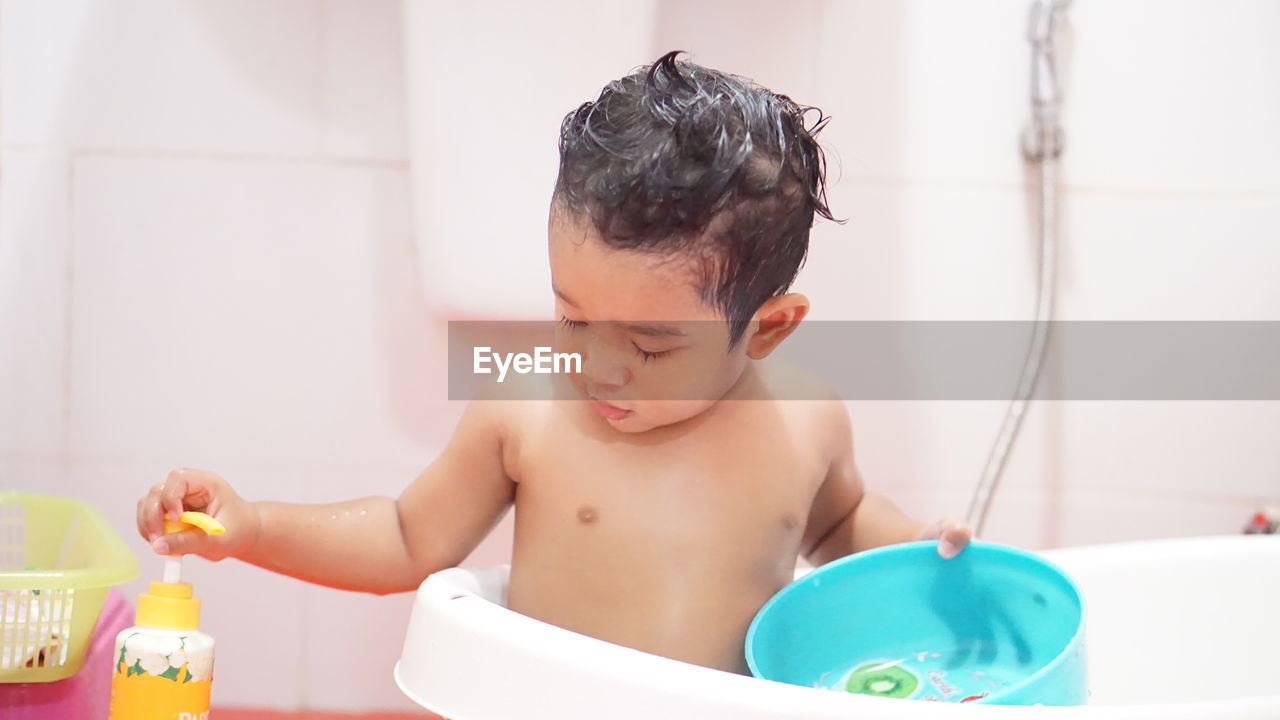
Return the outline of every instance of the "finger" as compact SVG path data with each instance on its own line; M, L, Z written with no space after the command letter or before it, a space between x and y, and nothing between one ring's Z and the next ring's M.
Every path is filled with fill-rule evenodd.
M149 493L138 500L136 507L136 524L139 534L149 542L155 539L150 536L145 511L146 505L149 495Z
M162 486L161 500L166 514L171 520L178 520L184 510L183 499L187 493L188 485L185 468L179 468L170 472Z
M967 545L971 534L969 528L962 523L953 523L944 527L940 535L938 549L941 556L948 559L952 558L962 552Z
M962 548L958 547L952 543L946 540L939 540L937 548L939 555L945 559L950 559L958 555Z
M957 545L962 546L968 543L972 535L971 531L966 525L960 524L947 527L942 534L942 539Z
M186 530L181 532L162 535L152 542L152 549L159 554L166 555L181 555L199 553L203 548L205 537L203 531L193 530Z
M163 512L160 499L161 485L156 485L139 501L139 512L141 524L141 529L148 541L152 541L163 533Z

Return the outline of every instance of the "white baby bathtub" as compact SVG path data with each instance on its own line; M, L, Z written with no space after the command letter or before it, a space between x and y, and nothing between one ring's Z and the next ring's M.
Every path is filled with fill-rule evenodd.
M400 687L414 702L454 720L762 720L766 718L918 718L975 717L1116 720L1280 719L1280 536L1229 536L1148 541L1055 550L1043 553L1073 576L1085 594L1088 611L1087 647L1092 697L1088 707L1028 707L950 704L884 699L776 683L687 664L604 642L522 616L503 607L509 568L451 569L428 577L419 590L395 678Z

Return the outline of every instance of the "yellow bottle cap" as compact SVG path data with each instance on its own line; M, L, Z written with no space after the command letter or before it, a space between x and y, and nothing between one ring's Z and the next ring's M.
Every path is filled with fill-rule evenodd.
M192 585L184 582L152 582L148 592L139 595L136 616L136 624L145 627L180 630L196 630L199 623L200 601L193 596ZM165 535L195 528L211 535L219 535L225 533L225 527L212 517L204 513L189 511L182 513L179 520L164 520Z
M196 630L199 626L200 600L193 597L193 589L189 583L174 583L152 582L148 593L139 594L136 616L136 624L145 627L181 630Z

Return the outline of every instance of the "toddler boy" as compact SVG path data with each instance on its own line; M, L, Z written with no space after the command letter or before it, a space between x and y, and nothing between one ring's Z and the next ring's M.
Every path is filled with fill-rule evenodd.
M513 611L597 638L699 665L745 674L744 641L747 626L762 604L791 580L798 555L818 565L867 548L920 539L937 539L943 556L958 554L972 534L962 522L948 518L929 525L907 519L885 496L866 490L855 466L850 422L843 402L787 399L820 396L809 378L768 358L809 312L808 298L788 290L806 255L814 214L832 219L825 197L824 160L814 136L826 120L805 127L807 108L739 77L684 62L673 53L613 83L565 118L560 135L560 168L549 215L549 254L558 321L557 348L580 354L581 373L533 377L535 399L486 399L470 403L445 450L396 498L371 497L326 505L246 501L211 470L176 469L138 503L138 528L158 552L236 558L311 582L377 594L413 590L430 574L460 563L514 504L515 530L508 603ZM225 522L226 535L162 534L162 515L202 509Z

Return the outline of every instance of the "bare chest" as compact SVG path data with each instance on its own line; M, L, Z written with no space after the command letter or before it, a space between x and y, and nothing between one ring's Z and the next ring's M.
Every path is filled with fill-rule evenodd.
M736 426L702 428L703 432L665 442L607 442L571 427L544 427L520 453L517 495L517 540L584 562L627 561L639 566L659 562L704 572L774 575L793 567L812 501L825 470L819 454L765 424L745 423Z

